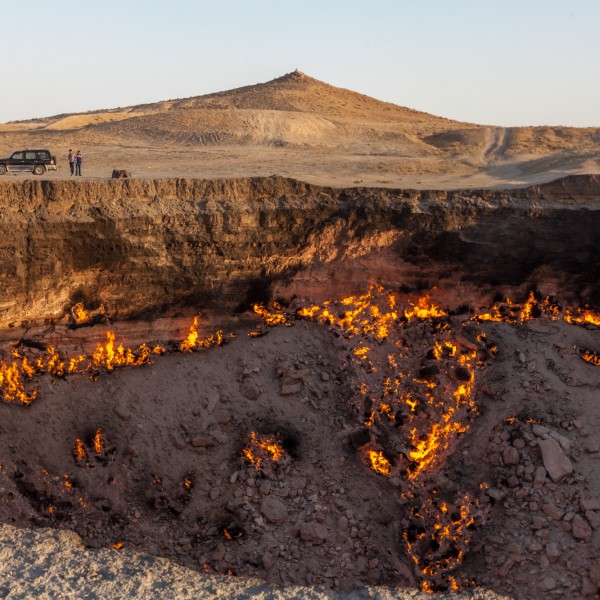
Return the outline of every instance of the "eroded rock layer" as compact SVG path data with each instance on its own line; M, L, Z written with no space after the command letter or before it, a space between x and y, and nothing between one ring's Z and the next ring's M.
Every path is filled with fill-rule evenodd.
M374 282L423 289L438 285L454 290L456 304L469 289L500 291L504 288L536 288L547 293L559 293L563 300L600 302L597 266L600 262L600 181L597 176L574 176L546 185L507 191L480 190L426 191L361 188L338 189L321 187L279 177L230 180L190 180L2 181L0 187L0 320L4 325L58 317L77 300L106 305L115 317L128 318L184 306L220 308L229 311L272 296L308 293L313 299L331 295L332 285L338 291L354 291Z

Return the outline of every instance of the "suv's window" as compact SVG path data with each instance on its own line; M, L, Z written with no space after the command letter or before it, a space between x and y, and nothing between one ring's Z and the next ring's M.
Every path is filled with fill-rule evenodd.
M49 152L47 151L41 151L37 152L37 159L40 160L49 160L50 158Z
M36 160L36 152L29 151L25 153L25 159L28 160Z
M22 152L16 152L10 157L17 160L22 160L23 158L24 153Z

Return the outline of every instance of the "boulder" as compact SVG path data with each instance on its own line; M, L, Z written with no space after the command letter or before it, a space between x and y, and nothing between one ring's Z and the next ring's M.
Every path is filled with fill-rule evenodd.
M537 440L541 450L544 466L548 474L554 483L558 483L573 472L573 466L569 459L564 453L559 443L554 438L550 438Z
M131 178L131 172L124 170L118 169L114 169L112 172L112 178L115 179Z
M278 525L284 523L287 517L287 509L284 503L276 497L265 497L261 503L260 509L261 513L266 519L269 522Z

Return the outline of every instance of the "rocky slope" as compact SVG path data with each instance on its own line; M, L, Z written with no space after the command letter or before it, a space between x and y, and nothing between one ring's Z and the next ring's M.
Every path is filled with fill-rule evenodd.
M26 321L56 318L82 298L90 307L104 303L115 317L128 318L186 307L206 307L227 312L276 296L307 295L317 300L329 295L333 284L340 293L362 290L372 281L423 290L442 285L455 290L456 298L445 300L449 305L461 303L460 296L475 290L481 299L489 289L497 292L534 288L559 295L563 301L600 302L600 288L595 267L599 263L600 183L596 176L569 178L553 184L508 192L482 191L432 191L324 188L282 178L258 178L239 180L155 180L59 182L42 181L2 182L0 186L0 240L0 320L5 326Z

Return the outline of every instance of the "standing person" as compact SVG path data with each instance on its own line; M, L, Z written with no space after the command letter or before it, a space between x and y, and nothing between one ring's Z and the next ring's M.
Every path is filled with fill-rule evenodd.
M75 172L75 160L72 149L69 149L68 156L68 160L70 169L70 173L72 177L73 176Z
M76 175L76 176L80 176L82 175L81 171L81 167L83 160L83 156L82 156L80 151L78 150L75 157Z

